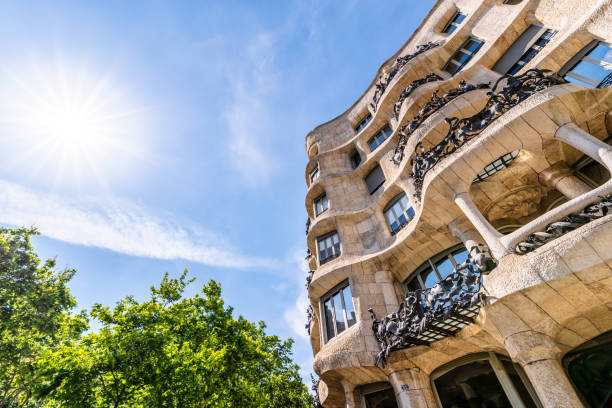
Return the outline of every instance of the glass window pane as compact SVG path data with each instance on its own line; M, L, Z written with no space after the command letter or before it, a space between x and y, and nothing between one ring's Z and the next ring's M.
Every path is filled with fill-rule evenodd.
M527 408L537 408L524 384L516 370L514 364L510 361L500 358L501 361L506 371L517 391L522 401Z
M403 195L403 196L400 201L402 203L402 207L405 209L409 207L409 201L406 195Z
M392 209L396 215L397 216L398 216L403 213L403 209L401 206L399 201L392 206Z
M434 271L430 269L426 270L428 271L423 272L422 277L422 279L425 285L425 288L430 288L434 286L438 281L438 279Z
M346 327L345 325L345 321L343 313L341 296L340 291L333 296L333 302L335 314L336 322L337 333L339 334L344 331Z
M588 55L589 57L610 63L612 63L612 49L611 47L604 44L598 44Z
M407 287L409 291L414 291L422 289L419 282L417 278L414 278L406 284Z
M461 14L462 13L457 13L454 20L455 23L459 24L465 19L465 15Z
M471 58L471 55L467 54L462 51L459 51L454 59L462 65L463 65L468 62Z
M405 214L406 213L410 220L411 219L414 217L415 213L414 209L411 207L410 207L406 210Z
M339 240L338 235L336 232L334 235L333 233L332 239L333 237L333 241L335 244L339 243Z
M345 304L348 321L348 327L350 327L356 323L356 318L351 291L349 285L342 290Z
M456 253L453 255L456 263L459 265L463 263L467 260L468 255L468 251L466 250Z
M392 211L390 210L389 210L384 213L385 217L388 224L388 225L392 225L392 223L396 221L395 217Z
M448 276L453 272L454 268L454 267L450 259L447 258L442 261L436 264L436 267L442 279L446 278Z
M572 69L571 72L578 74L584 77L589 78L598 83L605 78L605 77L611 70L605 68L591 63L586 61L582 61Z
M331 300L327 299L324 303L325 325L327 338L328 340L334 337L333 321L333 317L331 307Z

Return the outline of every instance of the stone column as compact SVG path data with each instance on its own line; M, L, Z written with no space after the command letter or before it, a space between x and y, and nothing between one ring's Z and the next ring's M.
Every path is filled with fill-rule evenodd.
M359 408L359 401L355 397L355 387L351 383L344 379L342 379L341 382L344 390L345 400L345 404L346 408Z
M401 369L393 371L389 374L389 378L390 382L393 386L399 408L437 408L437 407L430 383L429 376L416 367L411 369Z
M502 235L487 220L478 209L469 196L468 192L462 192L455 195L454 201L463 212L466 217L480 234L491 251L494 257L498 259L511 252L504 247L499 240Z
M580 151L586 154L606 167L609 171L612 170L612 147L601 141L583 130L573 123L569 123L559 128L555 134L555 138L568 144Z
M384 299L386 307L387 313L388 314L397 312L399 308L399 304L397 296L394 289L394 279L392 275L389 271L379 271L375 273L375 281L380 287L383 294Z
M468 220L462 217L457 219L450 223L448 227L450 232L461 240L466 248L466 249L470 250L474 246L480 243L484 243L484 240L476 230L469 222Z
M561 193L568 199L572 199L588 192L592 189L589 186L573 174L570 168L563 162L559 162L541 172L539 175L540 180L547 185L554 188Z
M539 398L545 408L575 408L584 407L559 362L558 358L561 354L560 350L551 338L541 333L533 331L524 331L508 336L505 340L506 347L512 359L520 364L527 375Z

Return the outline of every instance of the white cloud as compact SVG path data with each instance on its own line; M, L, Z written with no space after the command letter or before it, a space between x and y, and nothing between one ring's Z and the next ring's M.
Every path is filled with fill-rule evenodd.
M224 117L228 124L230 134L228 140L228 149L231 153L232 165L242 176L247 186L252 187L258 187L267 184L277 166L277 159L270 153L269 136L273 129L272 112L267 102L270 96L276 88L279 76L275 67L275 56L274 37L269 33L262 33L247 44L245 49L239 52L239 57L234 61L226 80L232 89L232 100L229 107L224 113Z
M294 281L296 285L296 290L298 294L296 301L285 310L283 315L286 322L296 335L301 339L305 340L309 343L309 337L305 328L306 320L306 310L309 304L308 294L304 286L305 282L305 278L309 267L303 257L303 251L295 250L291 258L293 264L297 265L300 272L299 276L296 274L297 279Z
M156 215L146 208L123 200L101 200L96 197L81 199L72 199L52 193L40 193L10 182L0 180L0 209L0 223L15 225L35 226L45 236L72 243L103 248L130 255L162 259L183 259L214 266L239 268L262 267L276 267L279 263L273 260L243 256L222 238L193 225L186 227L179 224L170 214Z

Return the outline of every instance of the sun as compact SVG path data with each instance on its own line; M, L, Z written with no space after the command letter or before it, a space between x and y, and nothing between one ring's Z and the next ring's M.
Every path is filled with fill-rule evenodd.
M31 70L9 72L4 79L9 90L2 98L0 108L0 136L1 148L9 148L17 153L9 160L14 166L21 166L25 163L34 162L30 169L38 177L52 177L55 184L93 183L105 185L114 178L124 176L126 171L119 174L122 166L128 165L142 153L143 111L113 79L109 73L97 73L93 70L79 69L71 70L57 64L42 70L40 65Z

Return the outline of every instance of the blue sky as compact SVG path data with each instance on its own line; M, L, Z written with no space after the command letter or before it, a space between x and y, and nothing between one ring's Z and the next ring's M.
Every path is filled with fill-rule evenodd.
M345 111L370 84L379 66L409 38L434 2L405 0L384 2L364 1L322 2L318 1L102 2L4 2L0 7L0 47L4 52L0 67L0 148L5 154L0 163L0 223L7 225L35 225L42 234L34 243L41 256L56 258L60 267L74 267L79 271L70 286L82 309L98 302L109 305L130 293L144 300L150 285L157 283L165 270L176 275L186 267L196 279L192 292L209 279L221 281L226 302L247 319L267 321L270 333L296 339L295 358L305 373L311 372L312 353L303 327L307 302L304 287L305 218L304 137L311 129Z

